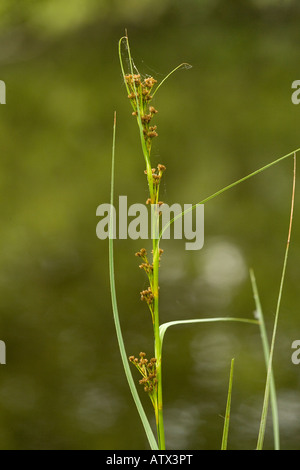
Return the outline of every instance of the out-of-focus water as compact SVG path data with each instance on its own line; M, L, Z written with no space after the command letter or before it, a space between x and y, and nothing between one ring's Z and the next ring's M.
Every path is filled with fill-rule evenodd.
M15 12L7 2L3 23L0 79L6 82L7 104L1 106L0 179L1 211L0 250L0 339L6 342L7 364L0 367L0 448L5 449L147 449L148 445L124 376L114 331L108 277L108 242L96 238L96 207L109 201L113 112L117 111L115 195L128 195L128 203L144 203L148 196L138 132L122 81L118 59L117 43L127 27L135 63L141 72L160 80L179 63L188 62L194 67L173 74L156 95L158 136L153 149L153 166L161 162L167 167L160 195L166 203L193 203L300 146L299 133L300 108L291 103L291 83L299 78L299 6L294 2L249 2L249 6L236 6L234 2L153 2L147 8L132 0L127 11L122 2L87 3L84 10L44 1ZM288 229L293 167L291 158L205 204L205 243L202 251L185 251L183 241L164 240L160 279L161 322L182 319L227 316L252 318L255 309L248 269L255 270L268 332L271 336ZM235 363L229 445L231 449L255 449L265 385L265 368L259 330L255 325L225 323L170 327L165 336L163 354L163 374L166 438L168 449L220 449L231 357ZM282 301L274 363L279 409L282 449L300 449L299 393L300 367L291 362L291 343L300 336L299 305L300 218L296 193L293 234ZM146 306L140 302L139 292L148 285L134 254L143 246L150 250L150 242L135 240L115 240L115 268L119 310L128 355L144 350L153 355L151 318ZM265 448L272 448L272 428L269 420ZM152 415L150 400L140 393L147 412Z

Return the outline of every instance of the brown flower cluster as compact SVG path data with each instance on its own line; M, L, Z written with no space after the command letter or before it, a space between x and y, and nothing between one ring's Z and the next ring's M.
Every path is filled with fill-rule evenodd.
M153 310L154 296L152 291L153 269L153 263L151 264L149 263L146 249L145 248L141 248L139 252L135 253L135 257L136 256L142 259L143 261L139 266L139 268L144 270L146 273L148 277L150 285L147 289L143 290L140 292L141 300L146 302L148 306L151 313L152 319L153 322L154 320L154 314ZM159 261L161 260L161 256L164 250L160 249L159 250ZM153 254L153 249L152 251L152 256Z
M132 114L141 120L145 140L149 157L151 152L152 140L153 138L158 136L156 125L150 125L150 122L155 114L158 112L156 108L149 104L152 99L151 91L157 82L153 77L149 77L142 80L139 74L129 74L124 77L128 87L129 92L128 97L130 100L134 110Z
M142 248L139 252L135 253L135 256L142 258L143 262L139 266L140 269L144 269L147 274L149 274L153 272L153 264L150 264L148 260L146 248Z
M163 202L159 200L159 192L161 179L163 174L166 169L165 165L159 164L158 163L157 168L152 168L148 170L144 170L145 175L146 174L148 179L148 183L152 185L153 190L153 194L152 199L150 198L147 199L146 204L158 204L159 206L163 204ZM150 174L149 176L148 172L149 170Z
M142 302L143 301L147 301L145 302L149 305L152 304L154 299L151 287L149 285L148 289L144 290L140 292Z
M153 168L151 169L153 182L155 186L159 186L162 176L166 168L164 165L158 163L157 168ZM147 170L144 170L144 173L147 174Z
M156 367L156 358L152 358L149 360L145 357L147 353L141 352L139 354L139 358L132 356L129 357L129 361L133 363L137 368L143 377L139 382L140 384L144 386L144 391L152 395L157 390Z

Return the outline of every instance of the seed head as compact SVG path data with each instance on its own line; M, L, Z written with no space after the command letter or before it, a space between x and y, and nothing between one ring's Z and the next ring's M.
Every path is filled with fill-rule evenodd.
M133 74L133 79L136 85L142 84L141 83L140 78L141 78L139 74L135 74L134 76Z
M141 248L139 252L135 253L135 256L139 257L144 258L147 256L147 252L145 248Z
M157 111L152 105L151 107L150 105L149 110L151 114L155 114L158 113L158 109Z
M147 133L147 136L150 138L158 137L158 133L154 131L151 131Z
M162 173L166 170L166 167L164 165L160 164L159 163L157 167L159 172Z
M144 86L145 86L151 89L155 84L156 82L157 84L157 79L156 81L153 77L149 77L145 79L144 80Z
M151 114L147 114L143 116L141 116L142 123L149 123L152 117L152 115Z
M147 287L149 288L140 292L142 302L144 300L149 304L151 304L153 301L154 297L152 292L151 287Z

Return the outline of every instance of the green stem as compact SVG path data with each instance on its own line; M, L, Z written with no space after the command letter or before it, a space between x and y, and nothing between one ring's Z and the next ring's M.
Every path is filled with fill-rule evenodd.
M165 439L163 415L162 383L162 356L161 352L162 350L161 343L159 317L159 286L158 284L159 280L159 240L153 237L153 278L152 291L154 299L154 343L156 362L157 394L157 401L156 420L159 450L165 450ZM154 229L156 234L158 234L159 218L159 210L157 205L153 211L154 221Z
M270 391L272 374L272 365L277 331L279 314L282 296L289 251L292 228L293 215L294 211L295 188L296 184L296 152L294 155L294 162L293 183L292 196L290 218L287 242L286 247L279 290L272 336L269 357L266 382L263 405L257 444L257 450L262 450L263 446L267 419Z
M266 365L268 371L269 357L269 350L270 352L268 337L261 304L257 286L254 272L251 268L250 275L255 303L256 307L256 314L259 321L260 332L261 336L263 349ZM279 421L275 382L273 372L272 370L270 381L270 395L272 412L273 424L274 446L274 450L280 450Z
M234 357L231 361L230 375L229 379L228 394L226 407L224 423L222 440L221 449L222 450L227 450L229 423L230 419L231 403L232 387L233 379L234 361Z

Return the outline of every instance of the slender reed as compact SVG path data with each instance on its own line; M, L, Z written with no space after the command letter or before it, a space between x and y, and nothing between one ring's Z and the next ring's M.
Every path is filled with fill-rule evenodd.
M230 373L228 391L227 401L225 413L223 432L221 447L221 450L227 450L228 437L229 427L230 418L231 404L232 388L233 380L234 362L234 358L232 358L231 362Z
M268 365L264 398L261 418L258 437L257 446L257 450L262 450L264 441L266 424L267 418L271 384L272 376L272 365L277 331L280 307L281 303L286 270L289 251L292 228L293 217L294 211L295 189L296 185L296 154L294 154L294 165L293 180L292 197L290 215L288 234L286 248L284 258L281 278L280 283L273 329Z

